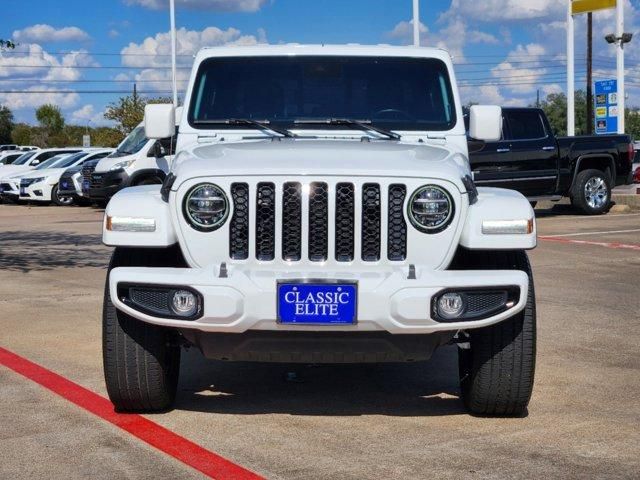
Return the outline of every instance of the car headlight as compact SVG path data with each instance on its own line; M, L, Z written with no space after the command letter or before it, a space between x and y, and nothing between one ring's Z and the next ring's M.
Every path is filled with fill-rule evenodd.
M135 162L135 158L130 160L122 161L115 164L110 168L110 171L120 170L121 169L125 169L131 166Z
M412 196L408 204L408 215L411 222L415 228L425 233L436 233L442 231L451 223L454 213L454 204L451 196L445 189L435 185L426 185L417 189Z
M227 197L222 189L216 185L209 183L204 183L194 186L185 196L183 208L185 217L190 225L195 229L201 231L213 231L221 227L226 220L229 213L229 203Z
M31 179L31 184L39 183L44 181L46 177L39 177Z

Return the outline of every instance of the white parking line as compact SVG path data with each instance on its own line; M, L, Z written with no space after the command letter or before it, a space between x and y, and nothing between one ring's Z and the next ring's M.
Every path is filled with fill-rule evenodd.
M617 219L631 217L640 216L640 213L632 213L624 214L591 216L579 215L561 215L543 214L537 219L542 220L542 219L549 220L556 219L564 221L568 219L573 220L598 220Z
M639 229L619 230L609 231L605 231L585 232L564 234L550 235L546 235L543 237L550 238L568 237L579 236L584 236L604 234L612 234L627 233L640 232L640 227Z

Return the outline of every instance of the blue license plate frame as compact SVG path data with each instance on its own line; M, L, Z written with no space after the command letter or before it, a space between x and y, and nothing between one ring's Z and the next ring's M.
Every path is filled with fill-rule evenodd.
M358 283L354 281L328 281L324 280L292 281L278 281L276 294L277 320L278 324L293 325L338 326L343 325L347 326L356 324L358 315ZM313 301L308 301L311 294ZM319 300L333 300L323 302Z

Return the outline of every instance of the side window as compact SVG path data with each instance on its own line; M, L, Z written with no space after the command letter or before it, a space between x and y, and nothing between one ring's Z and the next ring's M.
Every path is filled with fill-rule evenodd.
M515 111L513 112L506 112L505 117L507 119L509 126L511 140L526 140L541 139L547 136L542 119L537 111Z
M91 156L83 161L82 163L89 160L98 160L104 158L108 155L109 155L109 152L104 152Z
M174 137L164 138L159 140L160 143L165 151L167 155L174 155L176 144L177 136L172 136Z

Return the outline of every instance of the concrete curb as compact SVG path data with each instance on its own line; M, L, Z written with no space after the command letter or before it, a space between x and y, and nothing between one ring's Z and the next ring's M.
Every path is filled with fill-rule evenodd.
M612 201L617 205L627 205L633 208L640 208L640 195L636 194L612 194Z

